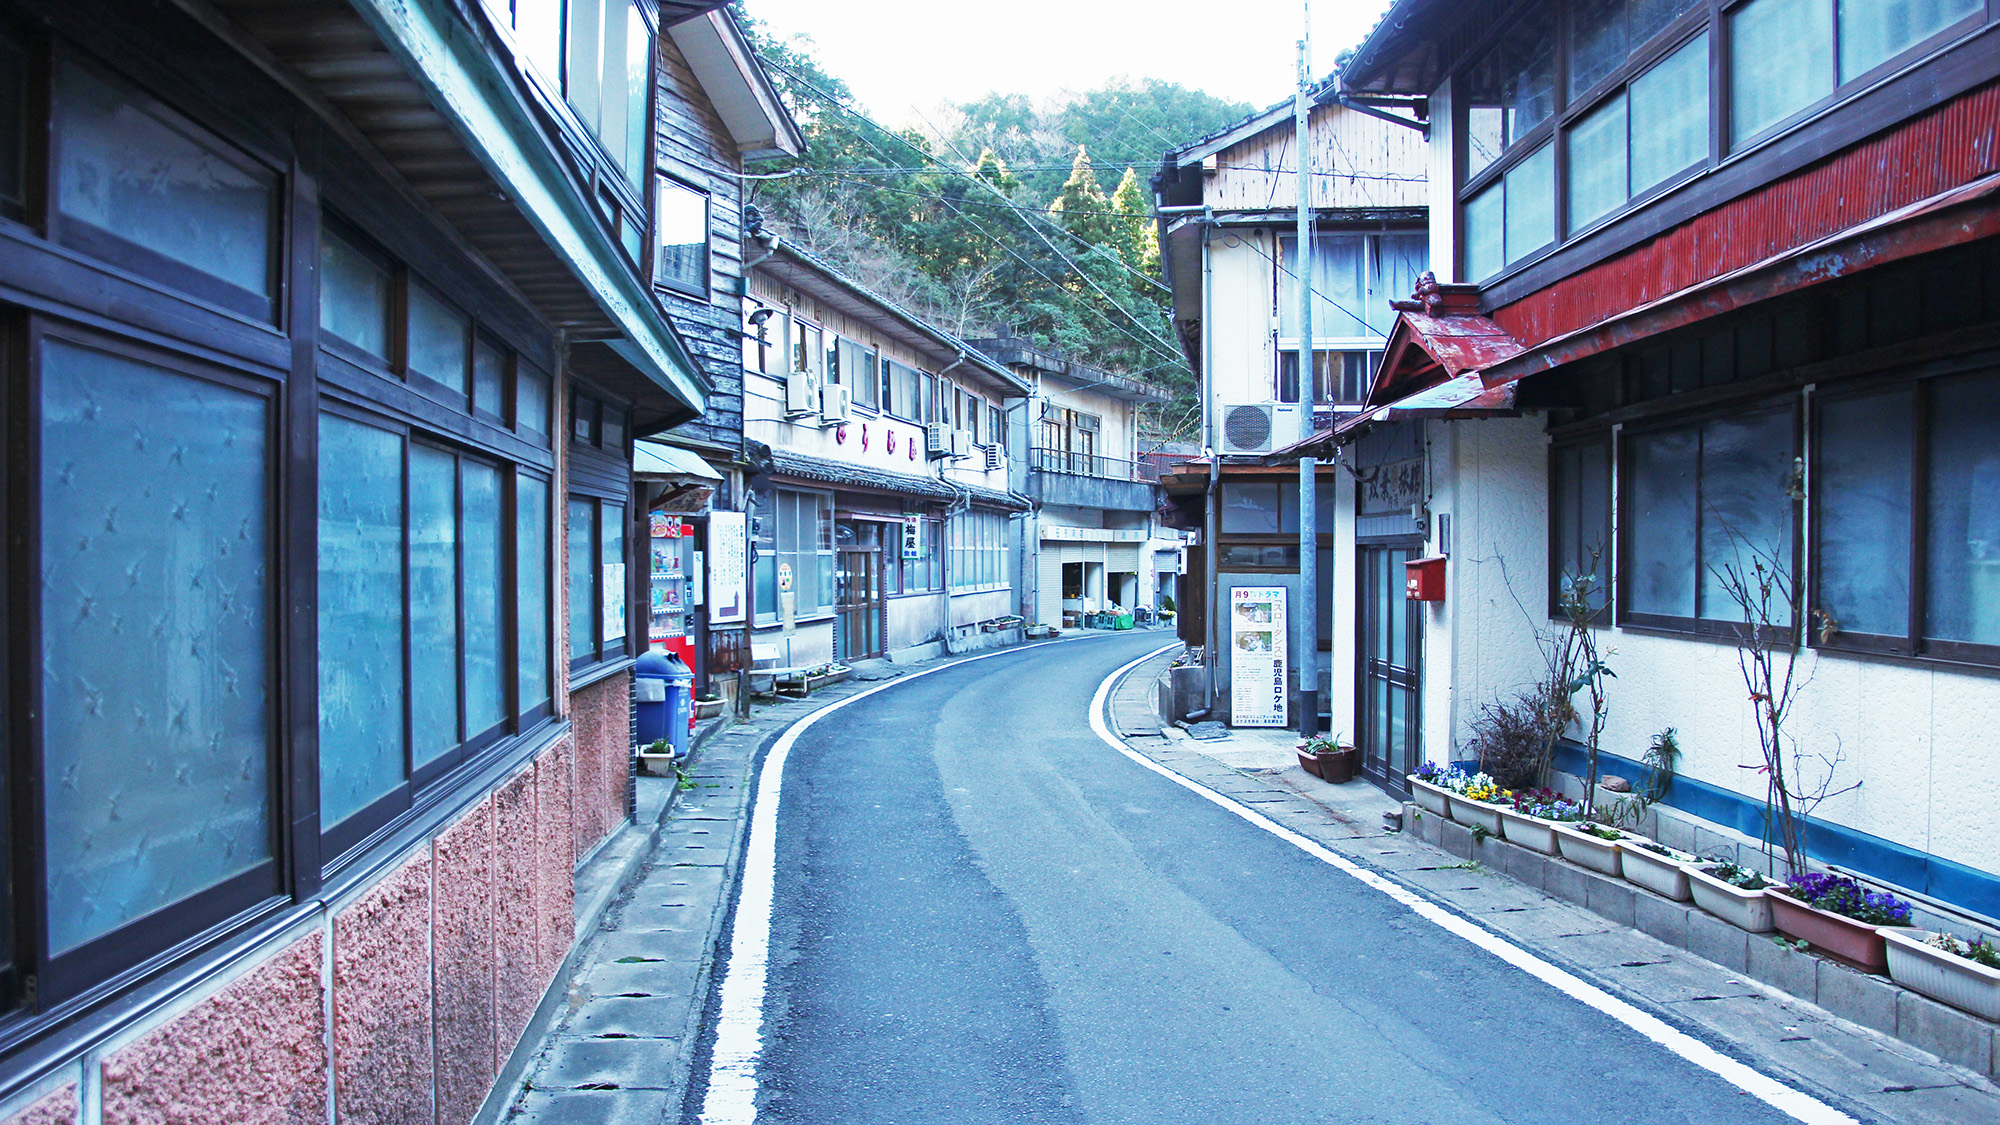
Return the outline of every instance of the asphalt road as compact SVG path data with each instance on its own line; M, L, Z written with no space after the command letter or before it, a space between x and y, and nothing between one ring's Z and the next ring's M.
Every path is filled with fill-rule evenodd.
M1091 731L1086 710L1105 675L1170 638L1145 633L1079 641L986 659L899 684L819 720L792 748L779 810L768 991L757 1077L760 1121L812 1125L1071 1123L1170 1125L1399 1122L1764 1122L1790 1119L1615 1021L1437 927L1384 895L1112 751Z

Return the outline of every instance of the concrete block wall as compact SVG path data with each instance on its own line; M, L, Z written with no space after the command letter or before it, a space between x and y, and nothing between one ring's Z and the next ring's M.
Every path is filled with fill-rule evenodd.
M373 880L302 916L285 932L243 957L226 975L91 1049L0 1108L0 1125L162 1125L187 1122L292 1125L460 1125L471 1120L573 943L574 803L594 810L609 799L579 786L570 735L563 736Z

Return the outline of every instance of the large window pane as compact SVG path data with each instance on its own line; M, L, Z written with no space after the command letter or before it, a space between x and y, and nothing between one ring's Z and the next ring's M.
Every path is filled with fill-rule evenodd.
M1571 33L1567 89L1572 97L1589 89L1622 65L1628 53L1626 0L1576 0L1571 9Z
M41 418L43 784L49 949L58 954L254 867L271 857L269 657L270 642L268 409L263 399L165 370L50 339L43 348Z
M1910 390L1901 391L1829 402L1821 407L1814 479L1817 592L1816 606L1834 617L1839 631L1900 637L1908 635L1914 406Z
M1280 532L1279 484L1275 483L1232 483L1223 486L1223 504L1220 521L1220 531L1225 534L1276 534Z
M1832 11L1828 0L1756 0L1730 13L1730 139L1736 145L1830 93L1834 85Z
M425 286L413 283L409 287L409 320L408 365L411 372L425 376L451 389L470 396L469 368L470 322L466 316Z
M1936 386L1930 405L1930 461L1926 633L1932 639L2000 645L2000 448L1991 437L2000 419L2000 379L1985 377Z
M1695 475L1699 445L1697 428L1689 428L1631 436L1627 441L1630 451L1627 463L1631 478L1624 512L1630 524L1627 555L1621 568L1630 610L1640 613L1691 618L1695 615L1696 557L1696 498Z
M1788 624L1795 577L1791 545L1793 502L1787 491L1794 465L1794 419L1790 408L1714 420L1703 427L1701 458L1701 616L1713 620L1744 621L1744 609L1728 594L1726 574L1740 574L1755 596L1760 564L1770 573L1783 572L1787 577L1773 586L1769 610L1773 623Z
M1548 143L1505 173L1506 197L1505 238L1506 256L1509 265L1551 242L1555 236L1554 184L1554 145Z
M568 564L569 649L571 662L594 659L597 651L596 617L598 592L595 580L597 573L597 552L594 502L572 499L568 503L567 554Z
M1494 183L1463 206L1463 240L1466 280L1477 282L1499 272L1506 264L1504 235L1505 203L1504 183Z
M1370 334L1364 314L1364 275L1366 235L1321 235L1314 238L1311 287L1313 292L1312 329L1315 338L1346 337ZM1298 300L1296 238L1282 239L1282 263L1279 275L1279 335L1297 338Z
M456 748L460 741L458 657L460 637L458 621L459 552L457 459L449 453L413 443L409 456L409 588L411 639L412 762L421 766Z
M1390 301L1408 298L1414 291L1416 279L1429 268L1428 255L1428 235L1418 232L1380 235L1375 238L1376 250L1368 297L1364 314L1374 333L1385 337L1393 326L1397 313L1390 306Z
M523 361L516 361L515 424L518 429L545 435L549 433L549 409L550 383L547 375Z
M549 671L550 661L548 591L549 555L549 484L542 479L521 474L517 479L516 522L516 545L517 575L515 587L520 709L524 714L550 701Z
M1839 0L1838 9L1840 24L1840 81L1845 82L1860 75L1932 35L1982 9L1982 0Z
M26 50L9 26L0 23L0 215L21 216L24 206L25 130L24 126L28 71Z
M1627 198L1627 120L1625 95L1619 93L1571 128L1567 134L1569 187L1568 228L1575 231L1622 205Z
M627 1L625 5L626 32L625 41L624 97L626 104L626 129L622 153L625 172L635 187L643 187L646 168L646 145L652 116L649 111L652 45L651 32L637 6ZM614 139L607 135L607 146L615 145Z
M1580 591L1594 613L1609 604L1609 577L1611 553L1608 498L1611 480L1609 442L1601 440L1552 450L1554 489L1551 512L1555 556L1551 564L1554 599L1559 614L1564 596L1579 579L1589 578L1587 589Z
M1468 176L1476 174L1554 112L1555 94L1554 69L1555 19L1545 4L1522 16L1471 72L1466 87L1469 110Z
M619 655L627 633L627 616L625 542L625 506L605 504L601 508L600 546L601 550L603 608L602 616L603 630L607 659Z
M708 280L709 199L706 195L669 180L661 179L656 224L659 232L656 274L661 282L685 289L706 291Z
M1630 190L1635 196L1707 157L1708 150L1709 93L1709 59L1707 34L1702 34L1633 81L1629 90L1631 151L1630 164Z
M504 351L483 338L475 338L473 352L474 404L479 411L498 417L504 416L504 389L506 381L506 355Z
M331 230L323 230L321 247L320 322L322 329L380 358L389 358L392 275L388 266Z
M502 492L499 469L469 459L461 463L462 505L464 651L463 666L467 736L487 731L507 717L503 676L507 643L500 615L505 595L501 562Z
M400 436L334 415L322 415L320 429L318 612L320 779L321 825L328 829L396 788L405 780L404 737L403 441Z
M567 16L564 68L564 90L566 98L581 120L594 130L599 127L601 89L602 19L604 0L566 0Z
M58 206L64 214L261 297L271 292L272 240L276 177L177 121L140 106L130 96L66 60L59 67L56 132L60 139Z
M550 83L559 85L563 75L562 62L564 0L514 0L514 23L516 42L531 64Z

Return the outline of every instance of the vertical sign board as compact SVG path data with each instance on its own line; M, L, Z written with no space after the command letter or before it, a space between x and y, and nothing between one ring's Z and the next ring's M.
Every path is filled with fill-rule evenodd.
M906 560L918 559L921 555L921 517L916 514L905 514L902 518L902 544L901 557Z
M743 623L747 618L748 580L746 526L746 513L716 510L710 513L707 560L709 619L711 625Z
M1287 590L1283 587L1233 587L1230 592L1232 724L1241 727L1287 727L1288 708L1286 685L1287 625Z

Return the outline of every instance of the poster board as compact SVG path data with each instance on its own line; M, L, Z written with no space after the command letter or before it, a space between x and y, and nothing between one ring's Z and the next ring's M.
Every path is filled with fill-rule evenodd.
M709 515L708 541L706 555L708 581L705 592L711 625L741 624L747 619L748 581L746 529L746 515L741 512L714 510Z
M1288 725L1287 658L1287 589L1283 587L1242 587L1230 589L1231 720L1233 726L1282 728Z

